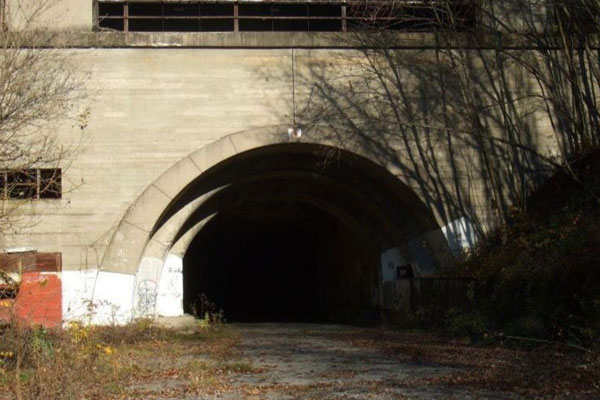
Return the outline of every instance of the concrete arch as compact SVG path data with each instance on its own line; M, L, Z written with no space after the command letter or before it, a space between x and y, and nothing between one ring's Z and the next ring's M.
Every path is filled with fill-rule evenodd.
M349 224L355 224L359 222L365 227L369 227L375 224L383 225L386 232L392 237L399 237L403 233L396 232L397 228L387 220L377 207L369 204L369 199L354 191L350 187L323 177L290 171L284 177L279 173L266 176L262 175L253 179L249 179L236 183L236 189L219 191L205 201L192 213L188 217L186 221L172 239L175 241L185 234L190 228L208 216L226 208L233 207L246 201L240 196L235 196L235 191L255 190L270 185L277 185L278 181L292 178L297 187L291 188L283 188L277 193L265 196L272 198L286 199L292 197L299 199L312 199L312 204L319 204L324 208L340 210L335 213L342 215L350 215L350 202L357 208L357 204L367 204L366 209L360 211L359 215L354 216ZM317 195L298 190L298 185L309 179L315 180L324 187L323 191ZM334 193L339 197L335 200L325 200L322 198L330 196ZM344 206L339 204L345 202Z
M323 142L317 137L288 138L287 127L278 126L273 128L245 131L227 136L197 150L182 159L166 171L155 181L147 187L127 211L119 223L109 243L101 263L101 270L96 281L93 301L100 303L121 303L123 317L145 315L179 313L179 309L172 311L160 311L160 300L155 297L148 299L139 287L142 282L154 282L156 292L160 292L160 286L168 284L178 285L183 264L180 255L170 253L171 248L186 231L198 231L202 218L189 225L184 232L178 232L189 218L205 202L201 200L194 206L184 197L192 190L197 179L205 175L216 166L224 164L240 155L282 144L317 145L339 150L372 163L388 173L393 173L393 166L385 165L362 148L349 149ZM412 218L421 219L422 230L419 237L414 236L406 239L434 243L444 252L448 249L439 230L440 225L431 213L423 218L422 211L409 210L408 214L413 213ZM117 280L121 295L107 295L106 287L114 287ZM413 196L412 203L421 202L408 186L406 192ZM209 199L222 188L216 186L205 199ZM160 240L160 230L171 232L166 234L167 240ZM103 319L95 322L106 322L106 315ZM156 257L144 257L145 253ZM191 194L191 199L198 200ZM173 276L169 277L169 270Z
M239 132L222 138L193 152L176 163L145 189L128 209L116 228L101 262L101 271L129 274L135 274L144 247L156 222L173 199L176 199L187 185L201 174L217 164L242 152L264 146L281 143L286 143L290 141L283 127L272 127L274 128Z
M100 269L104 271L134 275L137 271L143 250L153 231L157 222L171 202L177 199L185 188L199 176L212 167L238 154L251 150L283 143L303 143L330 146L365 158L393 173L393 166L383 165L366 150L359 148L347 149L321 140L317 137L303 137L299 139L290 139L284 126L277 126L272 128L238 132L225 137L196 150L176 163L145 189L128 209L118 225L109 243L101 262Z

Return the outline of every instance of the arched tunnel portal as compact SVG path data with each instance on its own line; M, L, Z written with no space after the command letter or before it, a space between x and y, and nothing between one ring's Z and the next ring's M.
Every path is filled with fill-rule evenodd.
M202 310L201 297L205 296L222 309L228 321L302 321L321 322L358 321L370 317L381 301L381 254L393 247L417 274L435 267L445 255L429 246L425 234L440 229L431 212L409 188L384 168L365 158L337 148L313 144L289 143L262 147L233 156L205 171L185 188L163 213L153 229L153 235L170 219L194 202L198 203L175 234L173 243L184 241L183 278L184 311L190 312Z

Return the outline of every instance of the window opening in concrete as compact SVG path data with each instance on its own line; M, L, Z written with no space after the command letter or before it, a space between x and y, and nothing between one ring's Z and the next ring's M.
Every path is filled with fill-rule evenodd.
M200 30L207 32L219 32L234 31L234 21L233 17L234 13L234 4L208 3L202 3L200 6L201 17L200 15Z
M198 17L200 14L200 9L199 5L193 4L163 4L163 13L164 19L162 27L164 31L179 31L184 32L189 31L191 32L200 30L200 19L175 19L172 17Z
M308 4L273 4L273 31L309 31Z
M471 1L442 1L438 2L432 1L414 1L396 2L363 2L349 3L347 10L348 31L386 30L407 31L417 32L426 31L432 31L451 28L461 31L474 27L476 19L476 9Z
M164 31L177 32L221 31L255 31L259 32L278 31L282 32L305 31L336 31L381 29L405 31L425 31L439 29L449 25L450 19L455 22L455 27L462 29L473 26L475 22L475 9L469 1L441 2L438 8L435 1L411 1L407 0L393 3L382 1L283 1L253 2L249 1L223 2L163 2L159 1L133 2L98 1L98 24L99 28L123 31L158 32Z
M241 4L239 7L239 14L240 18L239 23L239 29L242 31L272 31L273 27L272 12L272 8L271 4Z
M60 168L47 168L45 169L34 169L12 170L4 171L0 172L0 187L2 191L2 199L60 199L62 196L62 173Z
M163 22L166 20L163 17L163 4L133 3L128 4L129 24L129 30L132 31L142 31L140 32L149 31L149 32L156 31L163 31L164 29Z
M310 18L308 21L309 27L308 31L342 31L346 25L343 20L346 10L339 4L309 4L308 10Z
M38 169L39 173L39 179L38 194L39 198L58 199L62 197L62 173L61 169L52 168L48 169Z
M124 16L124 7L123 3L100 3L98 10L98 26L107 29L122 31L126 30L124 24L125 19Z
M598 26L600 11L600 5L594 5L589 2L581 2L569 0L555 0L554 5L554 21L556 30L562 29L567 31L584 33L596 31Z

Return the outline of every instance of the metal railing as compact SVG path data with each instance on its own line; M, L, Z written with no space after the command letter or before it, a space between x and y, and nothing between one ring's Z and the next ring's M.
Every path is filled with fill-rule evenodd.
M444 23L444 13L450 12L459 17L454 21L458 25L469 25L474 23L475 16L469 7L469 2L460 1L452 2L444 2L444 7L436 8L429 2L418 1L386 2L316 1L267 1L263 2L223 1L204 1L180 3L166 2L132 2L99 1L97 26L101 29L110 29L127 32L134 31L326 31L337 31L362 30L372 28L381 28L393 30L420 31L435 29Z

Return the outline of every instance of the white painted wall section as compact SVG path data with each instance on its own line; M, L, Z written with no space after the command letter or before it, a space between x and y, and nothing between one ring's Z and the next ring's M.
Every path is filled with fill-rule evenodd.
M94 288L98 272L96 269L88 269L90 270L70 271L64 271L61 273L62 291L62 309L63 321L66 323L73 321L85 323L91 322L91 307L93 299Z
M441 228L442 232L447 239L450 250L454 256L459 256L473 248L477 241L476 232L473 225L465 216L461 218L453 221L447 225Z
M134 317L154 317L156 309L156 304L158 292L158 284L163 266L163 260L155 257L144 257L141 263L136 276L135 290L133 295L134 297Z
M158 293L156 307L156 315L169 317L174 316L179 316L183 315L183 259L175 254L169 253L166 258L161 274L158 287Z
M388 282L395 281L397 278L397 267L402 266L407 264L398 247L394 247L384 251L381 255L381 265L382 277L383 281Z
M92 323L100 325L121 325L130 322L133 316L133 294L135 279L134 275L123 274L110 272L100 271L96 280L93 299L93 304L94 308L91 320Z

